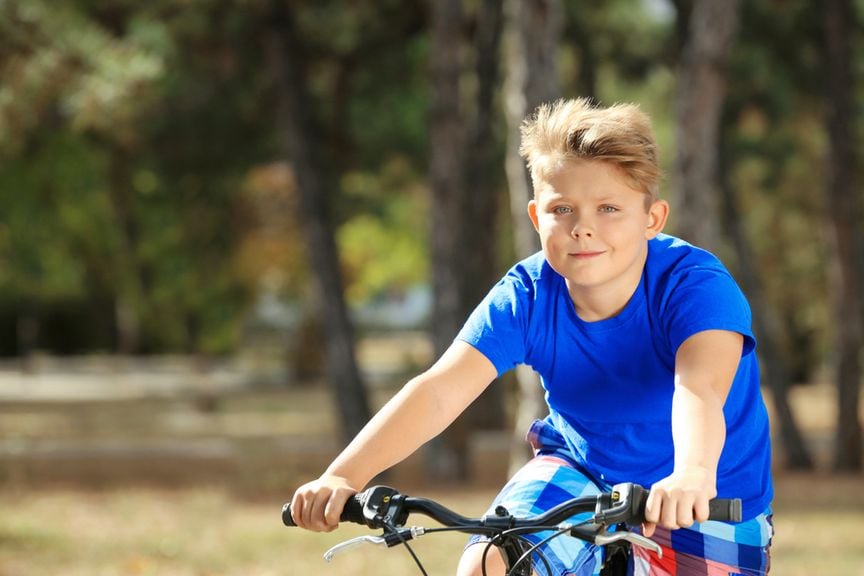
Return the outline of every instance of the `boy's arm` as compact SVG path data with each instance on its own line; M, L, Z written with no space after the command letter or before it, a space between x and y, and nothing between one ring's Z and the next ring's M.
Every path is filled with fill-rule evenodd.
M652 486L646 509L645 535L650 537L658 523L667 528L689 527L694 521L701 522L708 519L708 501L716 496L716 479L718 462L725 442L726 432L723 408L739 364L743 346L743 336L739 333L721 330L709 330L692 335L680 347L676 355L675 376L672 412L672 430L675 458L673 474Z
M465 342L456 341L430 369L413 379L382 408L334 461L320 478L299 488L292 499L292 515L298 526L317 531L329 531L335 529L345 503L351 495L365 486L373 477L404 459L445 429L497 377L497 371L492 363L479 351Z

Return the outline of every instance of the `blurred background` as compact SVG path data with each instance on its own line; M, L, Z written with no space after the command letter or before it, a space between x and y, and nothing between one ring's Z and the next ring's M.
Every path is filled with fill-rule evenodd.
M778 488L775 572L864 574L860 365L864 327L864 199L860 158L864 3L860 0L432 0L0 0L0 576L56 574L324 574L412 573L404 552L376 550L328 567L318 556L340 537L289 532L279 527L278 510L299 484L313 478L401 383L433 362L492 284L517 260L540 248L524 208L532 191L518 150L518 125L538 104L562 97L588 96L603 104L637 102L654 120L665 176L661 194L673 204L669 232L715 251L732 270L751 302L773 428ZM527 457L521 438L528 420L542 413L535 375L518 371L495 384L446 434L383 479L479 514L512 467ZM426 544L431 569L451 573L462 544Z

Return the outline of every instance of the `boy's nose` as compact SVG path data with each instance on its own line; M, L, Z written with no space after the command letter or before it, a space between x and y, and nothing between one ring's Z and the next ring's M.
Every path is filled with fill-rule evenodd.
M571 234L575 239L584 238L589 238L593 236L593 230L590 226L585 223L580 222L575 225L571 230Z

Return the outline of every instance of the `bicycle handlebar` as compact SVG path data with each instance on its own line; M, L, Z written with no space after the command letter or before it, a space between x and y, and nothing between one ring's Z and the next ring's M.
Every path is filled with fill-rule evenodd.
M462 516L430 499L404 496L391 487L375 486L356 494L346 502L340 520L366 525L373 529L388 526L403 526L411 513L419 513L425 515L445 526L456 527L467 533L492 533L513 528L526 528L556 525L579 513L595 511L593 524L607 526L622 523L637 525L643 522L648 490L636 484L626 483L616 485L611 492L598 495L571 499L539 515L520 518L511 516L504 509L500 515L469 518ZM709 520L741 522L741 499L715 499L709 502ZM287 526L295 526L289 502L282 507L282 521Z

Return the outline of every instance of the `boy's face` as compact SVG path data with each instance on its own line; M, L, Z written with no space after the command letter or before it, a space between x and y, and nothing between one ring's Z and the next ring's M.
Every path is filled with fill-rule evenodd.
M647 209L644 193L629 186L617 167L605 161L564 161L535 180L535 198L529 203L528 212L539 235L546 259L554 269L564 277L577 308L579 295L599 295L601 290L603 298L622 299L625 304L639 283L647 254L647 241L663 230L669 206L663 201L656 201Z

